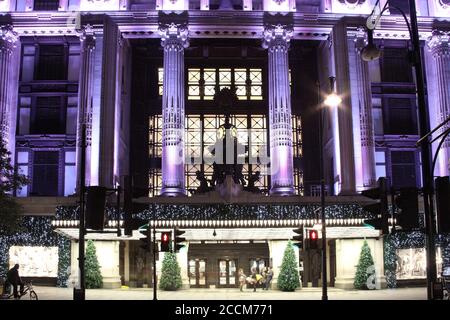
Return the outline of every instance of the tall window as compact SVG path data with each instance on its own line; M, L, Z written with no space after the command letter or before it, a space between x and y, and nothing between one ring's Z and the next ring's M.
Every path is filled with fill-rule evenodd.
M33 172L33 180L32 190L33 195L42 196L58 196L58 175L59 153L58 151L34 151Z
M397 134L412 135L417 134L418 130L416 105L415 107L414 99L406 98L384 98L383 101L383 113L385 117L384 124L384 134Z
M67 65L65 53L65 49L64 45L39 45L39 55L38 59L37 70L35 80L65 80L67 71Z
M32 8L36 11L57 11L59 7L59 0L34 0L34 8Z
M391 160L392 180L392 184L395 188L410 187L416 187L417 183L416 174L416 163L415 158L416 154L415 151L391 151Z
M55 97L37 97L35 100L35 104L33 110L33 117L31 134L65 134L65 120L64 109L62 103L62 98L59 96Z
M412 68L410 62L408 54L408 50L405 48L391 48L387 47L383 49L383 56L381 62L381 72L382 82L398 82L409 83L413 82L412 72Z

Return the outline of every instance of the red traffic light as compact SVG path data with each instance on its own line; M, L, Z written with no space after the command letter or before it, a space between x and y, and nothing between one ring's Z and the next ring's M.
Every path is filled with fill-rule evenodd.
M170 241L170 233L168 232L163 232L161 235L161 242L166 243Z
M315 230L309 230L309 239L313 240L317 240L318 238L318 232Z
M171 243L170 245L171 239L171 232L162 232L161 235L161 252L167 252L171 251Z

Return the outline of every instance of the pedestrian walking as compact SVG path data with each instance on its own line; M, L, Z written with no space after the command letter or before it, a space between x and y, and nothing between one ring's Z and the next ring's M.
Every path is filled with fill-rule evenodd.
M265 288L262 289L268 290L271 282L273 278L273 273L274 275L272 267L269 267L266 274Z
M256 285L258 281L257 278L257 272L256 268L253 267L251 270L251 275L253 287L254 288L253 292L256 292Z
M239 278L240 290L242 293L243 289L243 288L246 282L246 275L244 273L242 268L240 268L238 274Z

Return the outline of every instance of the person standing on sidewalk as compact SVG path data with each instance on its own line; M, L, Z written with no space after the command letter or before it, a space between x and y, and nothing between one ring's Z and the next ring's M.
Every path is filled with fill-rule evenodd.
M268 267L268 269L266 275L265 288L262 289L268 290L271 282L273 278L273 272L272 267Z

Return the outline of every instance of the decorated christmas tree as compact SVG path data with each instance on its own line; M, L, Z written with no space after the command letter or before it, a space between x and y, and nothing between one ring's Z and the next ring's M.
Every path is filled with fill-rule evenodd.
M278 279L278 286L280 290L285 291L294 291L300 285L299 278L298 268L298 264L294 249L291 241L289 241L285 250L280 272Z
M166 252L163 259L161 275L159 286L160 289L169 291L173 291L179 289L182 285L181 275L181 271L177 261L176 254L171 252Z
M373 282L370 278L373 278L375 274L374 263L371 252L366 240L365 240L362 247L360 256L355 277L354 284L355 289L365 290L370 289L374 289Z
M101 288L103 279L100 270L100 266L97 257L96 253L96 249L93 241L88 239L85 257L85 274L86 288L89 289Z

